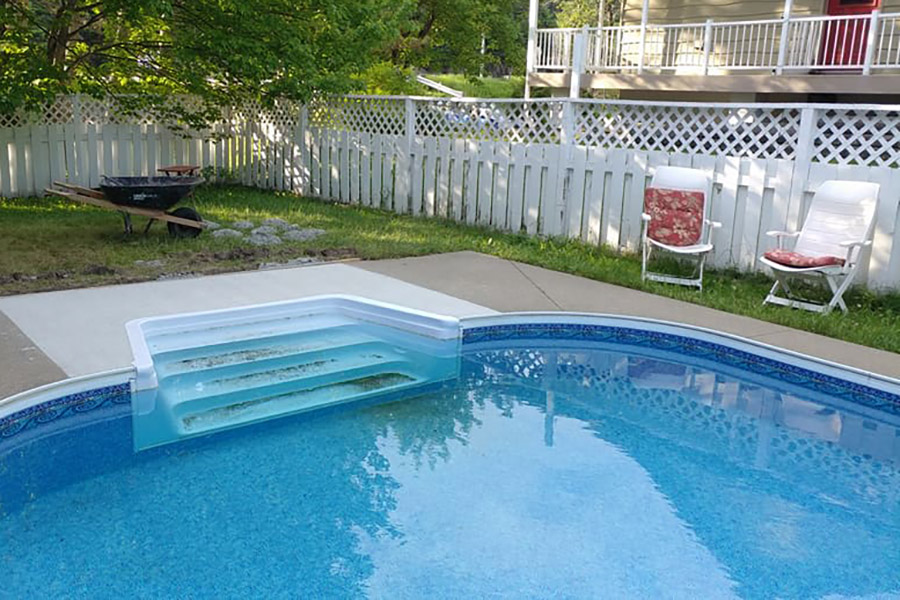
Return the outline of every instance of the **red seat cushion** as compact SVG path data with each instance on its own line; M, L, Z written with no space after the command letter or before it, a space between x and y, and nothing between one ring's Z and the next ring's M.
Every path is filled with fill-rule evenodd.
M703 228L704 208L704 194L699 191L682 190L648 187L645 191L644 210L650 217L647 234L653 240L667 245L682 247L700 243Z
M764 257L774 262L787 266L800 268L819 267L835 265L841 266L845 263L844 259L834 256L821 256L813 257L782 249L776 249L765 252Z

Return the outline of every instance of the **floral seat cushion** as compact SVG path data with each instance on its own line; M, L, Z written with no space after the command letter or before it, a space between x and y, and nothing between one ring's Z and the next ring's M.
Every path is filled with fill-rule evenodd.
M684 247L700 243L703 228L704 210L704 194L700 191L683 190L649 187L645 191L644 210L651 218L648 224L648 237L653 240L671 246Z
M844 264L845 260L839 257L827 255L825 256L810 256L783 249L776 249L765 252L764 257L773 262L787 266L799 268L805 268L831 266L833 265L840 266Z

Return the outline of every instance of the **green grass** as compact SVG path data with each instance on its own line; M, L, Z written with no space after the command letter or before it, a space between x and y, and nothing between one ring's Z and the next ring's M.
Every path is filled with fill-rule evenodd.
M351 257L373 259L472 250L662 295L878 348L900 352L900 294L877 295L858 288L845 296L852 311L846 316L838 312L824 316L760 304L771 283L767 277L723 271L708 271L703 293L676 286L640 282L640 259L572 241L534 238L463 225L440 219L414 218L376 210L303 199L291 195L237 187L206 187L199 189L192 203L205 218L224 224L243 218L257 222L270 217L279 217L306 227L324 228L328 233L309 242L284 244L267 249L215 238L207 232L195 239L170 239L161 225L156 223L148 236L123 234L121 218L115 213L51 198L0 199L0 295L147 280L173 275L211 273L257 268L261 262L282 262L308 254L329 259ZM134 264L139 261L163 260L162 267ZM136 219L136 228L143 226L143 219Z

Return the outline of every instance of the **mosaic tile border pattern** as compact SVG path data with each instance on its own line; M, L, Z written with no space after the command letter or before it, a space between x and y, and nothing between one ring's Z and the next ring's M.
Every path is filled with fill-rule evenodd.
M129 381L118 384L112 385L68 395L41 403L11 414L0 420L0 441L6 440L18 434L65 418L70 417L115 405L130 404L131 400L131 391Z
M463 345L510 340L535 339L613 343L674 352L686 357L701 358L759 375L771 377L823 394L874 409L900 415L900 395L836 377L720 344L680 335L632 328L603 325L555 323L526 323L474 327L463 330Z

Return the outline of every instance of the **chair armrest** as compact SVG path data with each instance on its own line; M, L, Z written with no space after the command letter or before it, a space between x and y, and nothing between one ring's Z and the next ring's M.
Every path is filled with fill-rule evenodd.
M722 227L722 223L720 222L714 221L707 219L705 221L708 226L712 229L717 229Z
M648 222L651 220L651 216L649 214L641 212L641 217L642 221L647 222Z
M800 232L791 232L775 230L771 230L766 232L767 236L776 238L776 246L779 250L783 248L783 238L788 237L794 238L799 236Z
M871 240L861 241L855 240L853 241L844 241L839 243L839 246L847 249L847 252L844 265L844 269L845 271L850 268L854 248L871 246L872 242Z
M795 237L799 236L800 232L791 232L775 230L766 231L766 235L770 237L774 237L778 238L783 237Z

